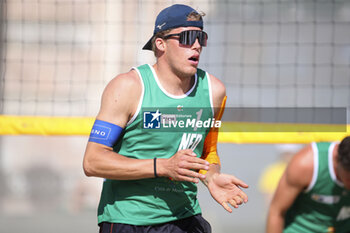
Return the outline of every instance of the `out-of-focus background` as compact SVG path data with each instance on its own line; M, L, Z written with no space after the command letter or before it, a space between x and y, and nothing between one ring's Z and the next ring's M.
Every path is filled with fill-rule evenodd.
M220 78L227 86L228 108L345 108L349 123L350 89L350 2L346 0L196 0L185 1L157 0L78 0L1 0L0 5L0 116L10 116L10 120L28 116L41 117L93 117L97 114L103 89L110 79L134 66L154 62L153 52L140 50L152 34L156 15L164 8L174 3L186 3L198 10L206 13L204 30L209 34L208 47L203 50L200 67ZM82 161L88 135L74 135L46 136L45 129L41 133L40 129L35 135L18 133L0 135L0 232L26 232L35 233L52 232L97 232L96 210L103 179L85 177L82 168ZM203 184L199 184L199 197L204 216L211 222L214 233L240 232L251 233L263 232L268 204L279 176L288 160L307 140L298 140L298 135L289 140L278 135L270 134L269 144L241 137L238 143L220 143L218 148L222 162L223 172L236 175L251 186L246 190L250 201L229 214L213 201ZM26 128L28 123L20 121L20 127ZM0 133L8 125L0 124Z

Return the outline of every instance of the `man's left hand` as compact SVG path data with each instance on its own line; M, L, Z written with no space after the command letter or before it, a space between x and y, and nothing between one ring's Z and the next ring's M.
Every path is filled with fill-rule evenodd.
M243 203L247 203L248 199L247 195L239 187L246 188L249 186L239 179L232 175L220 173L215 173L211 178L207 185L211 195L218 203L224 207L224 209L231 213L233 211L228 204L236 208Z

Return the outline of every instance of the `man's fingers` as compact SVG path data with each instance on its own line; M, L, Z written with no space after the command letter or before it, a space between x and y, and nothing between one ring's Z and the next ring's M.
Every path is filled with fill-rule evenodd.
M242 202L246 203L248 201L248 197L247 194L246 194L241 190L239 189L238 193L236 193L234 198L239 198ZM238 201L238 199L234 199L237 201Z
M241 180L237 178L236 177L234 181L231 182L234 184L243 188L247 188L250 186L248 185L244 182Z
M196 153L195 153L190 149L183 149L185 150L181 150L178 152L188 155L193 156L197 156Z
M189 182L198 183L199 181L199 179L197 178L186 176L181 175L179 176L174 180L181 181L185 181Z
M181 169L180 172L182 176L190 177L193 178L197 178L204 179L205 177L205 175L191 170L185 169Z
M242 199L245 204L248 200L248 196L242 191L241 191L238 196Z
M209 165L209 162L203 159L197 157L196 153L195 153L191 150L189 149L185 149L187 150L181 150L182 154L190 156L189 157L185 159L188 161L194 163L204 164Z
M209 168L209 162L206 161L199 158L187 157L189 158L185 158L187 159L179 162L179 167L187 169L200 170L208 170Z
M231 213L232 213L232 210L226 202L222 202L221 204L225 210Z
M188 157L187 160L188 162L193 163L201 164L205 165L209 165L209 162L203 159L195 157Z
M227 202L222 202L221 204L224 208L227 211L231 213L232 213L232 209L230 208L228 204L229 202L229 204L235 208L236 208L240 207L237 205L239 205L243 202L242 201L239 197L236 197L234 201L234 199L228 200L228 203Z
M234 207L234 208L238 208L238 204L235 200L231 199L232 200L229 200L230 205Z
M184 181L186 181L198 183L198 179L205 179L206 176L194 171L203 170L209 170L209 162L200 158L198 158L196 154L191 150L189 149L184 149L186 150L181 150L177 152L176 156L174 156L173 161L175 166L173 167L174 169L174 179Z
M187 169L190 170L207 170L210 168L208 167L210 166L201 164L195 163L187 163L182 167Z
M241 205L244 201L240 196L236 196L232 199L234 199L234 201L237 205ZM231 202L230 203L232 206Z
M183 181L186 181L194 183L199 183L199 179L198 178L194 178L183 176Z

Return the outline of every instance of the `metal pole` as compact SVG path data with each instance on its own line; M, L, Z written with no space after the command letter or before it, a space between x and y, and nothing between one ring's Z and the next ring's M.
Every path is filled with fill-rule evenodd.
M6 18L6 6L7 8L6 0L0 0L0 115L3 114L4 106L4 93L5 73L5 40ZM2 162L3 154L1 150L0 152L0 186L3 188L0 188L0 209L3 209L1 205L2 205L2 201L8 190L7 189L6 181L4 172L3 171L3 166ZM2 148L3 140L2 142L2 138L0 135L0 148Z
M7 7L6 0L0 0L0 114L3 114L4 104L4 92L5 74L5 39L6 19L6 9Z

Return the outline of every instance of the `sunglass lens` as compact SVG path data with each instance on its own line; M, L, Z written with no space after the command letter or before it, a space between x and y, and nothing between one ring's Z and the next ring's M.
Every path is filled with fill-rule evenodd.
M179 40L181 44L186 45L193 45L195 42L197 38L201 46L206 46L207 44L207 35L205 32L196 30L188 30L180 33L180 36Z
M207 46L207 39L208 37L206 33L202 31L194 30L187 30L189 31L185 31L181 32L180 39L180 43L184 45L192 45L195 43L197 38L198 38L198 41L201 46Z
M200 31L198 37L200 45L205 47L206 45L207 47L207 39L208 37L206 33L202 31Z
M190 31L185 31L181 32L180 37L180 43L184 45L191 45L195 42L196 36L196 34L192 31L188 30Z

